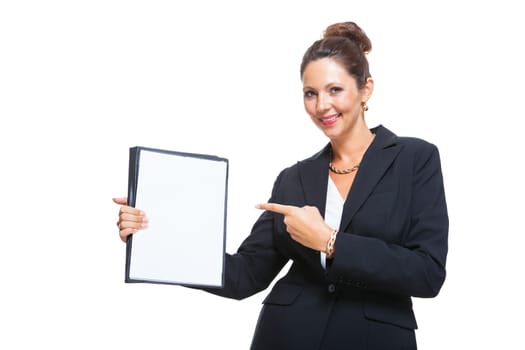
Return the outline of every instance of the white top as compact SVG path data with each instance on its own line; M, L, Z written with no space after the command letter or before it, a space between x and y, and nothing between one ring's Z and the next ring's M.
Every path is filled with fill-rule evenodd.
M341 221L342 214L344 203L344 201L331 177L329 176L327 191L327 195L325 213L325 222L330 226L335 229L339 229ZM321 265L326 269L326 255L324 252L320 252L320 257Z

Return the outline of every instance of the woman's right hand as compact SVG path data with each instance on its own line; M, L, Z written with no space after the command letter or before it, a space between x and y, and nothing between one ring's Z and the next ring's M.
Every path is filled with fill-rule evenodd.
M117 225L119 229L119 235L122 241L125 242L129 236L135 233L139 230L147 227L148 220L144 212L136 208L128 206L126 197L119 198L114 198L112 199L114 203L121 205L119 211L119 218L117 222Z

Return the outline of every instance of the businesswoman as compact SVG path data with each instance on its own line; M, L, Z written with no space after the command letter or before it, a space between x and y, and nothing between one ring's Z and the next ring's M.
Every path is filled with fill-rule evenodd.
M366 56L371 49L371 42L362 29L352 21L330 25L326 30L323 38L314 42L304 55L300 69L304 95L304 106L313 123L325 134L329 141L318 153L283 170L276 179L269 202L258 205L263 212L235 254L225 256L225 288L206 291L225 297L243 299L267 288L289 259L294 262L285 276L277 282L266 298L256 326L251 349L390 349L416 349L415 330L417 326L410 297L435 298L444 282L448 234L448 218L438 149L433 144L417 138L397 136L382 125L369 129L364 116L374 87ZM147 224L146 216L140 210L126 206L126 198L114 199L120 205L119 232L123 240Z

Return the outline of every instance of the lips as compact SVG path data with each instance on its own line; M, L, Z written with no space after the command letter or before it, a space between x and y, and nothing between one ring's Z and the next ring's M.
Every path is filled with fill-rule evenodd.
M322 124L327 126L332 125L339 119L340 115L341 114L334 114L330 115L324 116L319 119Z

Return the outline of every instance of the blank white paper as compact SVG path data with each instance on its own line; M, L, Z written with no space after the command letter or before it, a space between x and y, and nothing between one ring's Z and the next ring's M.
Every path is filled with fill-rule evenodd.
M133 280L167 283L209 286L222 286L224 261L227 183L227 161L190 156L183 156L141 149L140 154L135 206L144 211L149 221L147 228L134 234L132 240L129 270L129 278Z

